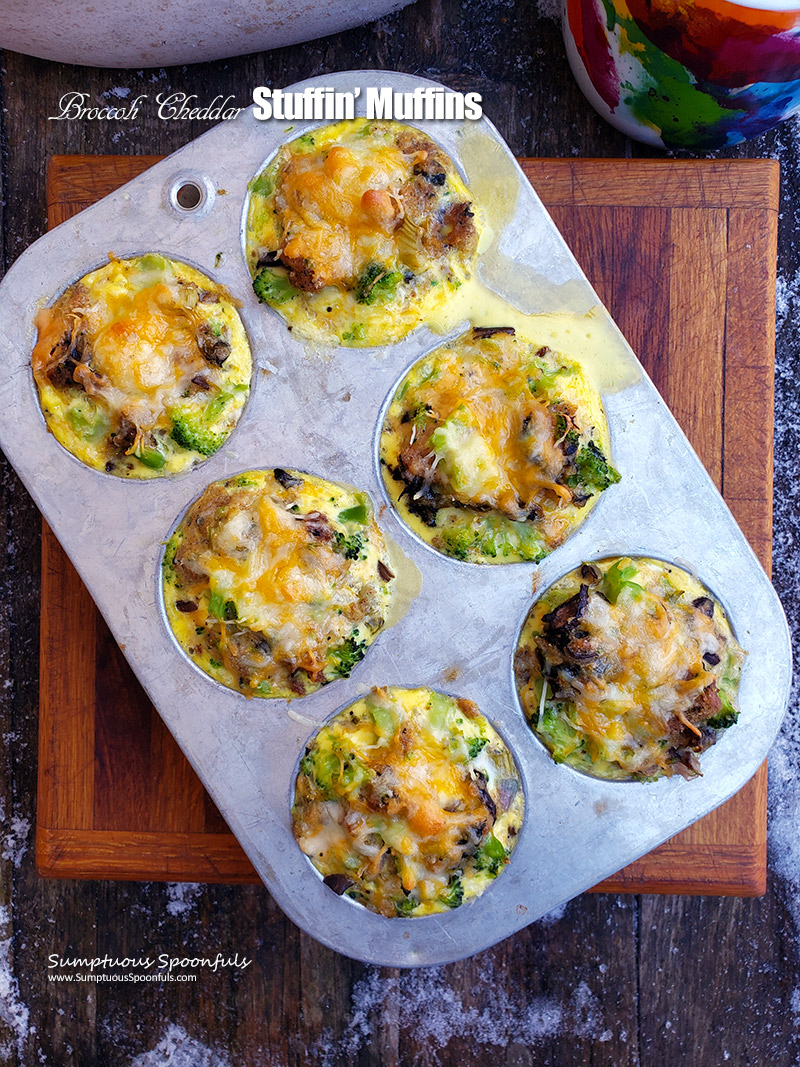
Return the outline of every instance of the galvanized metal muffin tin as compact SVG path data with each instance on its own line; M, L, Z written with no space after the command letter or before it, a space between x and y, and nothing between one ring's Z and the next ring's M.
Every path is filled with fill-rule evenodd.
M362 961L401 966L443 963L469 955L504 938L658 845L739 790L761 764L783 716L790 683L790 649L785 620L771 585L701 464L628 348L629 385L605 396L614 460L623 480L604 494L582 528L540 565L474 566L442 558L409 534L386 504L379 522L423 572L423 590L402 622L380 636L352 676L297 702L248 700L205 677L180 651L165 621L160 590L161 545L186 508L210 482L249 468L283 466L367 488L378 506L386 502L377 460L377 439L387 398L412 362L444 340L423 329L391 349L306 352L276 314L256 302L245 263L242 230L248 182L280 144L315 124L260 123L249 112L210 131L107 198L40 239L15 263L0 288L2 446L71 558L142 683L278 903L297 924L327 945ZM442 916L387 920L329 891L293 841L290 812L295 766L316 726L373 684L437 688L473 699L504 736L517 758L526 794L526 823L510 864L480 899ZM750 652L742 677L740 722L701 758L705 777L689 782L676 778L646 784L602 782L555 764L524 721L514 687L511 656L533 594L585 560L615 554L656 556L693 569L724 605L741 645ZM30 369L35 313L75 280L105 261L108 251L121 256L157 251L203 270L239 297L256 367L250 402L227 444L201 467L170 479L134 483L90 470L66 452L46 430ZM513 297L529 301L525 311L588 310L599 302L549 217L491 124L419 123L463 167L465 141L480 131L495 167L520 183L515 212L495 239L495 248L515 259ZM306 82L346 90L376 86L407 92L428 81L386 72L348 72ZM175 193L187 181L200 187L202 201L194 211L179 207Z

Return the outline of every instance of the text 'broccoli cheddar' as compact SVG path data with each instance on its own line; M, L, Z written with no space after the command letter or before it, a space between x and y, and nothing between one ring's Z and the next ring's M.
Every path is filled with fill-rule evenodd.
M390 404L381 438L381 460L387 489L401 516L422 539L444 554L472 563L538 561L559 545L583 520L600 493L620 478L609 462L608 431L602 405L578 364L560 353L518 337L512 327L481 327L430 353L411 368Z
M524 796L514 760L501 738L472 702L425 689L377 688L335 716L313 737L300 764L293 810L294 833L301 847L335 893L344 894L387 917L421 916L448 911L481 894L507 864L523 822Z
M677 773L689 778L701 773L696 754L703 752L738 718L738 683L745 654L736 642L724 612L698 580L680 568L656 560L621 558L586 564L555 583L534 606L524 626L515 659L517 685L525 714L556 760L601 778L648 780Z
M175 473L197 464L220 448L238 421L249 393L252 364L249 344L234 302L228 291L193 268L155 253L129 259L115 259L69 287L53 305L37 315L38 338L33 354L33 371L47 425L61 444L90 467L123 477L146 478Z
M394 573L367 494L305 473L279 469L248 471L208 487L189 510L166 545L163 578L166 611L177 640L194 662L215 680L248 696L289 698L303 696L336 679L347 677L386 623L394 591Z
M470 276L478 244L478 226L472 201L450 158L421 131L396 123L357 119L314 130L284 146L251 185L246 239L248 261L257 298L278 310L291 328L310 340L359 347L388 344L404 337L447 301L448 295Z

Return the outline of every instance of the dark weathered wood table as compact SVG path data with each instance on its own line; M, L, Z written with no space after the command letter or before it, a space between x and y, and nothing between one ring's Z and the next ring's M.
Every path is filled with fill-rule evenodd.
M469 1064L483 1060L510 1065L605 1065L609 1067L715 1067L722 1064L780 1067L798 1063L800 896L800 794L793 708L771 761L769 878L763 899L586 895L514 938L463 963L412 973L365 967L323 948L288 923L263 888L42 880L35 874L32 841L36 796L40 526L38 513L7 464L0 483L3 561L0 577L0 725L3 737L0 801L5 815L0 906L0 1061L12 1064L209 1067L335 1067L340 1064ZM159 120L151 107L131 123L48 121L62 95L74 89L103 104L166 91L197 93L202 101L231 94L244 106L255 85L279 86L326 71L364 66L404 70L483 94L485 108L518 156L642 157L651 153L606 127L585 102L566 67L558 25L524 0L469 4L448 0L421 0L403 12L362 29L294 48L202 66L155 71L105 71L64 67L6 52L1 74L3 268L46 229L45 160L55 153L167 154L205 130L207 123ZM800 608L794 564L800 547L800 498L796 474L800 443L800 404L795 376L800 366L800 128L796 121L724 155L779 158L782 163L776 423L776 508L774 577L797 635ZM200 971L196 983L62 983L48 981L50 957L217 956L251 959L249 966Z

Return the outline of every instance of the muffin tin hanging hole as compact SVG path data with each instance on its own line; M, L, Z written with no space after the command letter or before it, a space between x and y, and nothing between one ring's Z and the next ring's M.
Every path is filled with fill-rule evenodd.
M206 215L213 205L216 195L216 190L213 183L205 176L197 173L182 172L174 177L168 186L167 199L172 209L179 215L184 217L189 215L200 216Z

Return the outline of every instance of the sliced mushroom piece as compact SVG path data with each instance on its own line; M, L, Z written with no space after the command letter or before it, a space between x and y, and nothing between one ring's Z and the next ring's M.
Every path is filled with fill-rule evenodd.
M222 366L231 354L232 347L229 340L221 335L216 335L209 323L202 323L198 329L196 340L201 353L206 361L216 366Z
M511 336L515 336L515 328L510 326L497 326L495 327L474 327L472 331L472 336L474 340L478 340L487 339L497 334L503 334Z
M276 481L285 489L297 487L303 485L303 480L290 474L282 468L274 468L273 475Z
M692 601L692 606L696 608L708 617L713 619L714 611L714 601L709 597L705 596L701 596Z
M323 877L323 883L339 896L343 895L347 890L355 884L353 880L342 874L331 874Z

